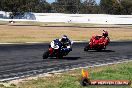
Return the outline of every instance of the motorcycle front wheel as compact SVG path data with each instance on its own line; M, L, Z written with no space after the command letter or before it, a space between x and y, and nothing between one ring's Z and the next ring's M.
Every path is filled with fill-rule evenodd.
M44 52L43 57L43 59L47 59L49 56L49 51L45 51L47 52Z
M85 45L84 51L88 51L89 49L89 45L87 45L86 47Z

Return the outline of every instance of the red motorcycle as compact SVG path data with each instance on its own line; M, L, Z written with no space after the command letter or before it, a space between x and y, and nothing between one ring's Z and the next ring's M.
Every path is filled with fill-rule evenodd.
M92 50L96 50L99 51L104 49L105 50L107 45L110 43L110 40L108 36L108 32L103 30L103 34L101 35L92 36L92 37L89 42L87 46L85 46L84 51Z

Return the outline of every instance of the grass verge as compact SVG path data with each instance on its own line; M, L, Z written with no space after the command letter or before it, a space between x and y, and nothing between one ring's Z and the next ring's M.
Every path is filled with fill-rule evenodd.
M26 26L18 25L0 25L0 42L7 43L15 43L32 42L47 42L51 41L56 38L58 38L64 34L69 36L71 40L81 40L88 41L91 37L92 35L97 34L101 34L102 32L102 30L107 30L109 33L109 37L110 35L111 40L132 40L132 30L128 28L106 28L108 27L104 28L87 28L83 27L85 28L77 27L51 27L35 26L31 26L27 25L29 26L24 25ZM83 24L83 26L86 25L88 24ZM77 23L76 25L78 25ZM81 23L80 25L82 25Z
M95 26L98 24L86 23L72 23L58 22L43 22L29 21L18 21L13 24L11 24L7 21L0 21L0 24L3 25L21 25L32 26L30 25L35 26L61 26L59 27L64 26L73 26L84 27Z
M63 73L58 75L59 74L53 74L50 76L39 77L35 79L26 80L22 82L20 82L16 84L15 84L16 82L11 84L11 86L9 87L8 88L83 88L85 88L80 85L79 81L81 77L81 69L77 69L79 70L76 70L64 72ZM96 67L84 69L87 70L88 70L90 74L90 79L124 79L132 81L132 62L126 62L126 63L110 65L106 66ZM130 88L130 86L87 86L89 87L84 87L87 88ZM6 88L8 87L2 87L2 88Z

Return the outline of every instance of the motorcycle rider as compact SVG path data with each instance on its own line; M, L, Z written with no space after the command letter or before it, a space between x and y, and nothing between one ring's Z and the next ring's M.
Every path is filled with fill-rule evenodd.
M107 41L111 41L110 40L108 36L108 32L104 30L103 29L102 38L101 36L100 41L101 41L105 44L103 45L107 45L109 42Z
M64 50L68 52L72 50L71 45L72 47L72 43L70 39L65 35L64 35L59 39L57 39L53 40L50 44L52 48L56 49L57 48L54 42L55 41L56 41L59 43L57 44L63 46L61 48L62 52Z
M102 37L106 37L105 38L108 36L108 32L104 30L103 29Z
M69 38L65 35L63 35L60 39L56 39L51 42L47 51L45 53L44 51L43 58L43 59L47 59L49 57L64 58L62 57L68 55L68 54L71 50L72 52L72 47L71 49L72 43Z
M71 40L65 35L63 35L59 40L63 46L71 45Z

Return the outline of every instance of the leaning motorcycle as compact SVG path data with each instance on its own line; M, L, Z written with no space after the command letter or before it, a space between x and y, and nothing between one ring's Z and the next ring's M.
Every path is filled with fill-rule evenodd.
M71 45L70 44L66 44L65 46L61 44L58 40L56 40L54 41L54 45L52 48L50 44L48 50L44 52L43 57L43 59L48 59L46 58L50 57L62 58L67 55L68 55L69 52L72 51Z
M84 51L95 50L99 51L107 49L106 48L106 47L110 42L110 40L108 36L106 37L101 36L97 35L99 36L92 36L92 37L89 42L87 46L85 46Z

